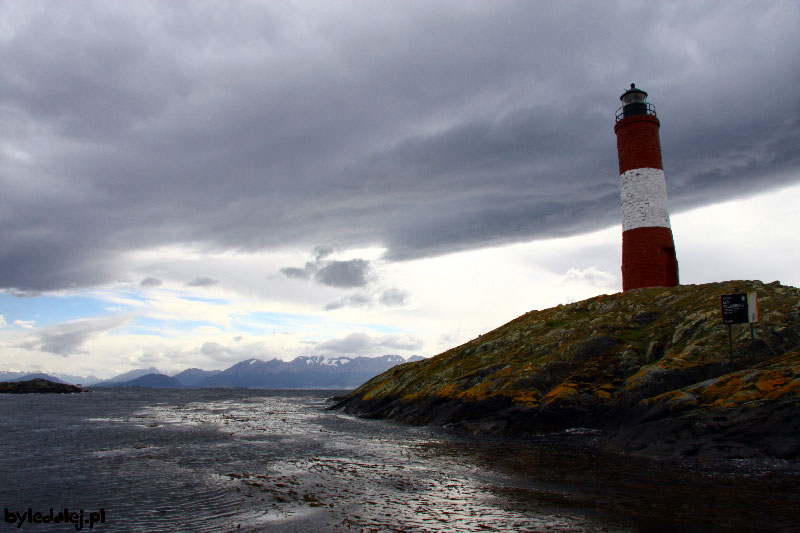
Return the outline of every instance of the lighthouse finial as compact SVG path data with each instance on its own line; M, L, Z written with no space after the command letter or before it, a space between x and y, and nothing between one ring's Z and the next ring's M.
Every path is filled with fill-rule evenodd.
M635 89L635 83L631 83L630 85L631 89Z

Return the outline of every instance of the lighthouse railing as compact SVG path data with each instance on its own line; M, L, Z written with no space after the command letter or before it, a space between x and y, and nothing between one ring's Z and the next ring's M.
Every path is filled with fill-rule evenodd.
M644 115L657 116L655 106L648 102L639 102L621 106L616 112L616 121L618 122L624 118L631 116Z

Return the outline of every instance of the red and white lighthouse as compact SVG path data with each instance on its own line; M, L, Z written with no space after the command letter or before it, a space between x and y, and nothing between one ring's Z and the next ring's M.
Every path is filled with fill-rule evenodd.
M632 85L620 98L623 104L616 113L615 131L617 138L620 177L623 236L622 249L622 279L623 291L645 287L669 287L678 285L678 266L668 212L666 183L663 169L659 136L660 124L653 105L646 101L647 93Z

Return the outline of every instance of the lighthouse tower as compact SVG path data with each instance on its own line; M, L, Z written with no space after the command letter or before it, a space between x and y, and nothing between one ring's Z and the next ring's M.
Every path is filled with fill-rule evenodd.
M662 163L659 135L660 124L653 105L646 101L647 93L632 85L620 98L623 104L616 113L615 131L617 138L620 178L623 234L622 251L622 281L623 291L645 287L663 286L669 287L678 285L678 266L668 212L666 185Z

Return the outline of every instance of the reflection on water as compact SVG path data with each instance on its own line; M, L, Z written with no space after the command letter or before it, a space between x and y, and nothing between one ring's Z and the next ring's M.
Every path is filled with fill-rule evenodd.
M103 390L81 395L4 395L0 400L0 506L23 511L29 507L46 512L50 507L106 511L106 523L94 528L107 531L228 531L725 531L730 530L791 531L798 516L792 505L799 497L797 465L747 462L726 471L702 470L604 455L587 447L571 445L575 436L550 436L526 442L459 436L440 429L407 427L391 422L359 419L325 410L328 391L205 390L171 391L147 390Z

